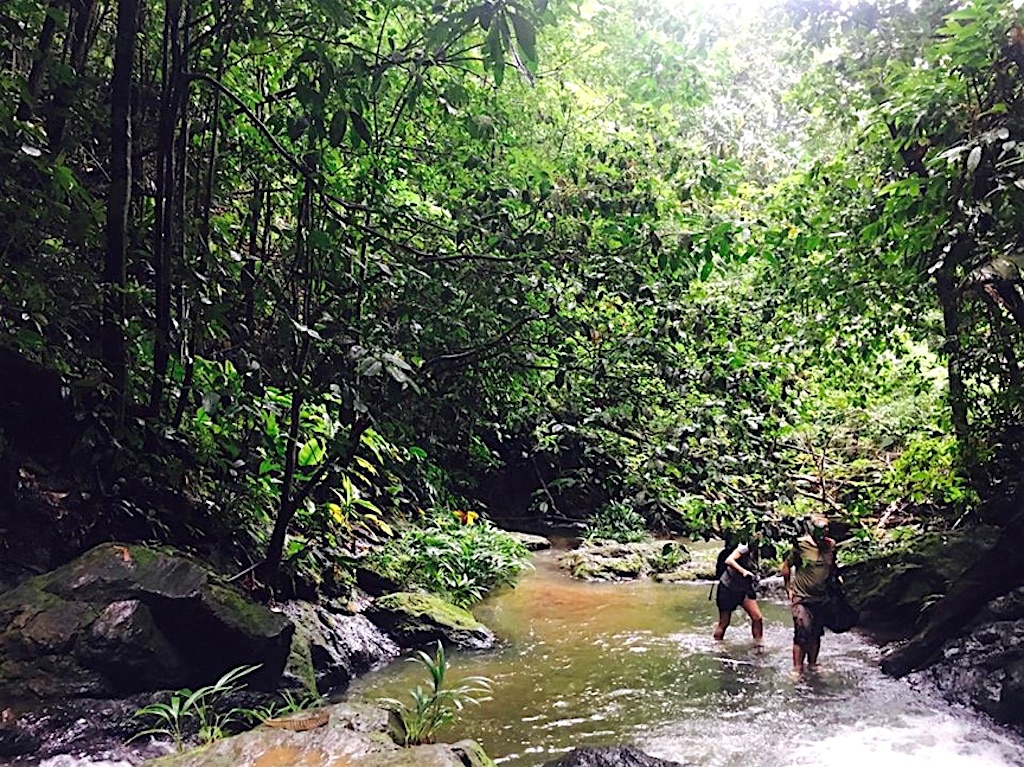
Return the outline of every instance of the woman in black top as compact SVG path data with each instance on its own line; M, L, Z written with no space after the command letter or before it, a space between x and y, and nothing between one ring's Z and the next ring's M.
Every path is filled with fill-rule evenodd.
M761 645L763 633L763 620L754 591L754 574L748 544L739 544L726 559L724 571L719 579L716 598L716 602L719 612L719 621L713 633L715 640L722 640L726 630L730 624L732 612L738 607L742 607L751 619L752 634L755 644Z

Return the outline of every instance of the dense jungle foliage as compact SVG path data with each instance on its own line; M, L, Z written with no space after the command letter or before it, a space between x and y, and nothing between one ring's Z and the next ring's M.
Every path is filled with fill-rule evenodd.
M884 544L906 525L945 526L978 517L999 524L1013 512L1022 450L1024 123L1024 23L1016 3L1003 0L715 3L656 0L8 0L0 10L0 342L8 368L0 435L5 493L61 476L109 503L105 517L64 520L76 532L141 524L142 536L169 539L218 535L266 583L285 571L317 586L344 579L352 559L388 541L399 569L414 545L436 561L429 536L476 525L474 547L497 551L494 583L509 577L508 543L476 515L517 518L514 524L593 521L628 538L640 527L704 535L727 529L779 529L788 518L819 509L842 517L863 540ZM34 362L59 375L58 394L10 379ZM173 504L145 505L153 488L174 490L203 512L187 521ZM471 602L477 583L440 585ZM465 534L451 534L441 547L463 546Z

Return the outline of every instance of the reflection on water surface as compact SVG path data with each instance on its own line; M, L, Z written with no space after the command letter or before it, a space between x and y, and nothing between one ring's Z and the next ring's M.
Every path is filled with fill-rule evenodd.
M502 639L501 647L489 652L452 654L451 678L481 674L494 680L493 700L466 709L458 722L443 734L445 740L476 737L502 767L535 767L576 746L633 742L655 756L706 767L747 763L761 767L862 767L1018 767L1024 763L1024 741L994 728L968 712L948 707L932 695L881 675L877 668L877 650L854 635L824 637L820 671L802 680L790 676L791 622L784 604L761 604L765 617L765 647L761 653L753 649L747 618L738 610L724 642L715 644L710 634L717 615L706 584L586 583L572 580L555 568L553 553L540 554L536 571L525 576L516 589L491 597L474 611ZM350 694L352 698L406 697L410 688L427 683L421 665L396 663L359 681Z

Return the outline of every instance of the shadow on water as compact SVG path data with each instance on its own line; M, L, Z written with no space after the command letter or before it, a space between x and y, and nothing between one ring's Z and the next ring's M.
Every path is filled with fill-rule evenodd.
M643 581L611 584L576 582L557 569L552 553L538 555L536 571L523 578L518 587L489 598L475 610L479 619L493 628L503 642L494 651L452 654L452 678L473 674L493 679L493 700L467 708L443 738L475 737L502 766L535 767L574 747L632 742L661 758L708 767L748 762L763 767L787 767L791 765L899 767L929 764L944 767L1017 767L1024 763L1024 742L966 711L949 707L935 696L884 676L877 670L877 650L854 635L825 635L819 671L794 680L790 672L791 623L786 605L765 603L765 645L759 652L752 645L748 620L738 611L723 643L710 638L716 612L705 584L659 584ZM349 695L354 699L407 698L409 689L426 682L419 664L397 663L360 680Z

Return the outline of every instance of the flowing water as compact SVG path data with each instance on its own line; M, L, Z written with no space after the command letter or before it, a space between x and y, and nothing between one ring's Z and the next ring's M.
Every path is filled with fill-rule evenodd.
M762 652L754 651L747 616L738 610L722 644L710 638L716 612L706 584L594 583L575 581L557 569L554 552L537 555L535 571L523 577L516 589L490 597L474 611L502 640L492 652L451 653L450 679L480 674L493 680L493 699L467 708L442 736L446 741L473 736L502 767L535 767L577 746L633 743L654 756L703 767L747 764L759 767L912 767L1019 767L1024 764L1024 741L968 711L946 705L934 692L883 676L877 668L878 650L854 634L824 636L819 671L796 679L790 674L791 623L786 605L762 602L766 638ZM405 698L415 685L427 686L426 671L417 663L395 663L358 681L349 695L354 699Z

